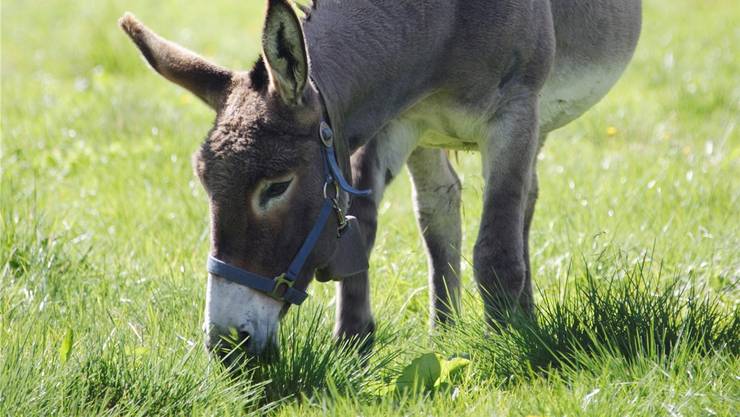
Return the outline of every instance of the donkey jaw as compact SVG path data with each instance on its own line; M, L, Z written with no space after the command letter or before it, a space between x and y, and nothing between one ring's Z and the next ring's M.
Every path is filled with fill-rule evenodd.
M209 274L207 286L204 327L207 349L212 350L218 347L228 350L238 346L240 350L253 357L262 354L268 347L277 345L277 331L284 303L276 300L255 290L233 283L213 274Z

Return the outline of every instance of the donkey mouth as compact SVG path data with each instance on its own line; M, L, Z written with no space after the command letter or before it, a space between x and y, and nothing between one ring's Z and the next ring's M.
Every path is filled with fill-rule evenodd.
M264 347L255 346L256 344L246 332L239 332L236 337L232 335L227 336L211 334L206 336L206 347L209 353L220 362L227 367L232 368L239 368L249 364L263 364L272 363L279 360L279 351L276 344L272 341L268 342Z

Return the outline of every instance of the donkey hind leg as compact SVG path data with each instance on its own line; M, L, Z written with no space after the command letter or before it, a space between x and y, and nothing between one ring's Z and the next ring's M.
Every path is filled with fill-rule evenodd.
M424 240L428 256L430 305L430 324L433 328L436 323L445 324L451 322L455 315L459 311L461 226L460 211L461 189L460 182L444 151L439 149L418 148L410 155L407 165L413 181L414 193L415 211L420 231Z
M532 169L530 186L527 195L527 199L525 207L524 220L523 241L525 276L525 280L520 299L520 303L524 312L528 314L534 314L533 286L530 257L530 246L529 239L530 229L539 189L536 168L534 165ZM543 142L541 139L540 144Z
M533 286L530 256L530 243L529 239L530 229L539 192L538 174L536 168L536 158L532 166L532 170L530 180L530 184L525 205L523 243L525 268L525 281L520 300L523 311L529 314L534 314L534 305ZM537 147L537 154L546 141L547 133L540 132Z
M372 190L371 195L366 197L353 197L348 213L357 217L366 246L367 256L369 256L375 241L377 222L377 210L385 188L398 173L413 149L418 139L417 129L409 123L401 121L392 121L369 142L354 153L351 159L353 185L358 188ZM334 331L335 337L340 340L356 339L366 341L359 349L363 352L371 347L375 324L370 305L368 272L367 271L345 278L336 284L337 291L336 304L336 319Z
M483 298L486 316L490 323L501 323L510 313L531 308L531 291L525 290L527 271L525 264L525 209L531 184L538 137L537 96L531 93L515 97L496 113L492 121L489 137L481 143L484 178L486 182L482 217L478 236L474 249L474 266L476 279ZM524 304L521 299L522 292L526 293Z

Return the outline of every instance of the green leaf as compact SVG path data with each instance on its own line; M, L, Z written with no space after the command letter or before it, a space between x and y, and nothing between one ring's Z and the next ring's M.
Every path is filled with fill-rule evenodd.
M74 336L72 328L68 328L64 338L59 349L60 358L63 365L68 361L72 351L73 343Z
M470 362L468 359L460 357L453 357L452 359L446 360L441 361L441 371L440 382L454 383L459 381Z
M435 353L426 353L413 360L410 364L405 367L396 382L396 391L408 391L417 392L421 390L428 390L432 389L439 379L441 372L441 368L439 359Z

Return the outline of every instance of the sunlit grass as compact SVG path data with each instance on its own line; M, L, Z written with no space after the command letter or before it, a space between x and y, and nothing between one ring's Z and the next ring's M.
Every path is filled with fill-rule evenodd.
M79 2L52 0L43 3L11 1L2 4L2 149L0 175L0 415L242 415L246 414L366 416L413 415L738 415L738 315L740 159L738 57L740 9L730 0L698 6L692 1L649 0L645 6L645 28L636 56L625 76L605 100L572 125L551 134L538 160L541 194L532 231L532 261L540 312L536 323L521 323L494 333L484 327L470 261L479 218L482 187L478 154L460 153L455 163L464 184L464 312L456 329L428 333L426 261L411 210L409 181L404 173L391 186L381 207L380 227L371 263L373 306L379 326L374 354L363 361L331 339L333 285L313 284L307 305L290 311L281 328L281 359L269 364L248 363L239 377L206 356L200 327L204 302L204 262L208 247L207 199L191 172L190 156L207 132L214 115L204 105L151 73L115 22L128 9L159 32L230 67L247 68L258 55L262 4L231 0L201 3L127 1ZM392 387L411 360L433 351L443 358L469 357L464 374L451 385L422 392L398 393Z

